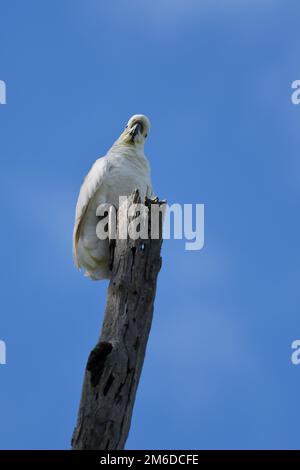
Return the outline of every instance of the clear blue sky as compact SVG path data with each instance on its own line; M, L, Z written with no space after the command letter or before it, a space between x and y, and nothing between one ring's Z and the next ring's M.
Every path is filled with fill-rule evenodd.
M75 205L80 182L94 160L106 152L132 113L146 113L153 123L146 147L157 194L171 203L205 203L205 248L200 252L186 252L182 241L165 241L153 325L127 448L178 449L299 448L299 399L300 367L291 365L291 341L300 338L299 304L300 258L299 242L300 236L299 204L300 198L300 106L291 105L291 82L300 78L299 2L295 0L202 0L111 0L0 0L0 79L7 83L7 105L0 106L1 204L1 304L0 339L6 340L8 365L0 367L0 447L4 449L25 449L68 448L76 417L86 359L97 338L102 319L107 283L91 283L74 269L71 253L71 238Z

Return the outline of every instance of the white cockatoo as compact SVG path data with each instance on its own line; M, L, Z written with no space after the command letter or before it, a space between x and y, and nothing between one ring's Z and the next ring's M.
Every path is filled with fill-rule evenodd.
M109 278L110 272L110 262L109 239L102 240L97 237L96 227L100 219L96 214L98 206L105 203L111 204L119 208L119 196L129 196L134 190L138 188L142 202L146 196L153 197L150 175L150 167L147 159L144 154L144 143L150 129L150 121L145 115L134 115L129 120L124 130L105 156L96 160L86 177L81 187L77 203L73 236L73 254L76 267L85 269L85 274L92 279L97 280Z

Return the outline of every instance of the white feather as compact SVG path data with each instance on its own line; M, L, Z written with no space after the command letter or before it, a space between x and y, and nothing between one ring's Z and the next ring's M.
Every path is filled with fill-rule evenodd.
M96 210L101 203L111 203L118 209L119 203L119 196L129 196L135 189L139 189L142 200L146 195L151 197L152 193L149 164L144 154L144 140L149 131L150 123L146 116L140 115L135 115L129 121L125 130L109 151L106 156L98 159L94 164L85 178L81 187L77 203L73 236L73 254L75 263L78 268L82 267L86 270L85 274L92 279L102 279L109 278L109 240L101 240L97 237L96 228L99 219L96 215ZM136 122L142 122L141 132L132 137Z

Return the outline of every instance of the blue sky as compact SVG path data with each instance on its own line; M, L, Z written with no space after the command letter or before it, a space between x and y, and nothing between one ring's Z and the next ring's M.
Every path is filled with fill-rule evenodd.
M278 0L202 0L114 0L107 2L99 0L0 0L0 78L7 84L7 104L0 107L0 134L2 230L0 234L2 250L0 338L7 343L7 365L0 367L0 449L68 449L76 417L86 359L97 338L104 309L107 283L92 283L74 269L71 253L71 238L78 187L93 161L106 152L132 114L145 113L152 119L152 129L146 147L157 194L171 203L205 203L205 247L199 252L186 252L182 241L165 241L153 324L127 448L132 449L254 449L299 448L299 369L290 362L292 340L300 338L299 306L300 296L299 206L300 192L300 107L291 104L291 83L300 77L299 2Z

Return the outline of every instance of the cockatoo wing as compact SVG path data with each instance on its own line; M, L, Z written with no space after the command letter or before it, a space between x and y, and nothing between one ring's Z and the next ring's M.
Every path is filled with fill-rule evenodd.
M89 203L96 192L100 187L108 172L110 167L108 157L104 157L98 159L93 165L89 172L85 178L81 187L76 207L75 222L73 234L73 255L76 266L79 267L77 252L78 242L80 235L80 231L81 223L87 210Z

